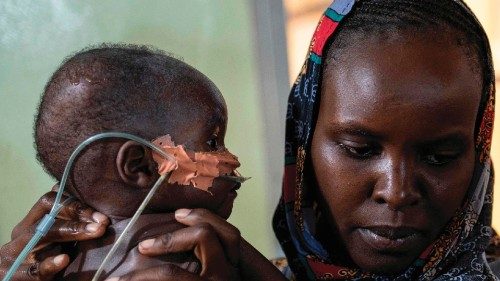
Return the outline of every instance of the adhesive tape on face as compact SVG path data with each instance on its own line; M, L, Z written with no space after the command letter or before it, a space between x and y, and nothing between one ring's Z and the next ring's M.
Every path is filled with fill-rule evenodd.
M202 190L207 191L212 185L214 179L220 176L231 175L235 175L235 169L241 166L236 156L232 154L227 150L219 152L196 152L187 150L181 145L175 145L169 134L153 140L152 143L167 153L175 158L176 162L165 158L157 153L153 153L153 158L158 165L158 172L162 175L171 172L168 183L176 183L180 185L190 185Z

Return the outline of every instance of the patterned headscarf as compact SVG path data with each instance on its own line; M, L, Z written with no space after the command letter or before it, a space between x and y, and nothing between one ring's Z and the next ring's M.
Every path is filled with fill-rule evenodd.
M365 278L375 280L495 280L485 260L484 252L491 235L491 222L493 177L490 158L490 150L494 110L494 82L491 57L488 58L484 90L478 116L481 121L476 129L476 163L472 182L461 209L448 223L439 237L416 259L412 265L398 276L386 277L373 274L357 268L347 268L335 264L331 255L315 236L317 217L313 192L314 185L305 180L304 163L310 152L310 145L319 103L321 73L323 60L326 53L325 43L337 30L342 19L350 13L357 0L335 0L322 16L311 41L308 57L290 93L286 121L285 167L282 196L274 217L273 224L276 235L286 255L290 266L297 280L360 280ZM462 7L464 12L475 18L461 1L455 0ZM489 46L485 37L486 52L490 55Z

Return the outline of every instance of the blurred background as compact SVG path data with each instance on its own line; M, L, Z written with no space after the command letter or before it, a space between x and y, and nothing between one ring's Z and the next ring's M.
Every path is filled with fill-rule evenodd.
M226 144L238 156L243 165L239 172L252 178L240 190L230 221L240 229L243 236L267 256L281 255L270 226L272 214L280 193L282 166L285 106L289 88L300 68L307 51L308 44L320 15L329 4L330 0L252 0L189 0L185 1L163 0L136 1L108 0L69 1L49 0L32 1L26 0L1 0L0 6L0 151L0 245L10 240L10 231L40 196L51 188L55 181L46 175L36 160L32 134L33 120L44 85L65 57L87 46L104 42L120 42L151 45L182 57L184 61L206 74L221 90L228 104L229 120ZM496 16L500 10L500 0L468 0L469 4L482 22L491 39L496 65L500 65L500 23ZM500 161L500 130L496 130L492 156ZM494 226L500 230L500 203L495 208ZM500 202L500 191L495 201Z

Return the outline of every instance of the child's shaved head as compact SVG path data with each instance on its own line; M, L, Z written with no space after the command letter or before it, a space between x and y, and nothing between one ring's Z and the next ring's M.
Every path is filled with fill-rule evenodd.
M39 159L49 173L57 179L61 178L66 162L72 152L80 142L97 133L107 131L120 131L135 134L147 139L152 139L183 126L188 126L195 121L190 119L194 112L206 112L208 119L224 119L219 121L226 122L226 110L223 98L215 86L200 72L179 60L161 51L142 46L128 45L102 45L96 48L88 48L81 51L65 60L46 85L40 105L35 125L35 141ZM104 160L109 153L114 153L104 144L96 145L78 160L84 167L103 168L98 165L105 165ZM219 108L213 108L212 103L220 104Z

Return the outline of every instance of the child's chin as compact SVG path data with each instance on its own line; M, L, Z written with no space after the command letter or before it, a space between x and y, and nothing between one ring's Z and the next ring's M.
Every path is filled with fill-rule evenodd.
M236 191L231 191L227 196L226 200L220 205L218 211L217 209L217 214L223 218L226 219L228 219L231 214L231 213L233 210L233 205L237 195Z
M217 215L218 215L225 220L227 220L230 216L232 212L232 209L231 211L225 212L221 212L219 213L218 211Z
M238 194L234 191L233 191L228 194L226 199L219 207L216 212L219 216L225 219L228 219L232 213L234 201L236 199L237 195Z

